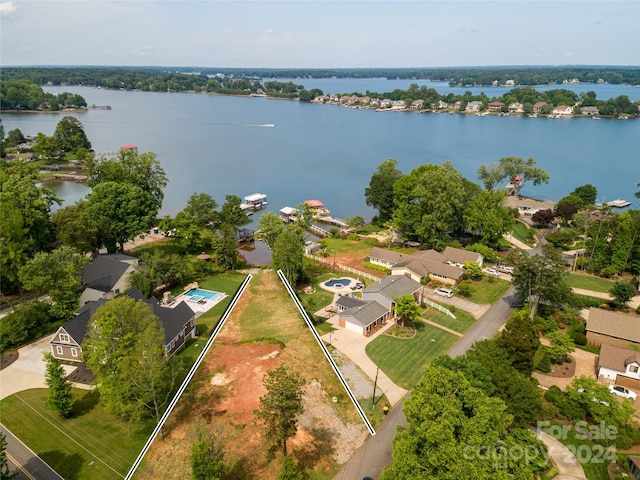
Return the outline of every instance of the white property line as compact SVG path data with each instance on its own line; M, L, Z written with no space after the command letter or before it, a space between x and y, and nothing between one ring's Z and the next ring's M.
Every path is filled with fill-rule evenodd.
M315 328L307 313L287 280L281 270L276 271L282 281L306 323L331 366L338 377L354 405L358 411L367 428L372 436L376 434L374 429L356 398L338 367Z
M233 310L237 302L242 295L253 275L249 274L245 279L236 293L213 332L202 351L198 357L163 415L147 441L139 455L126 476L124 480L130 480L150 447L153 441L176 405L178 401L193 377L197 369L208 352L211 346Z

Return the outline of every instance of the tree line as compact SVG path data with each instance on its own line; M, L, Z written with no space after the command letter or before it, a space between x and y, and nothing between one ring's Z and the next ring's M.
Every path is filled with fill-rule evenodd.
M0 110L7 110L48 111L58 111L68 109L77 109L86 108L87 104L85 100L81 95L64 92L56 95L51 93L44 92L39 84L33 82L25 79L7 80L3 79L0 83Z

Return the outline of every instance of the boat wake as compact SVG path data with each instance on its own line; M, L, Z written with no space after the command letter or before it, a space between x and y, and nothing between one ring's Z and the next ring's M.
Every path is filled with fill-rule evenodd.
M252 127L266 127L271 128L275 127L275 124L244 124L241 126Z

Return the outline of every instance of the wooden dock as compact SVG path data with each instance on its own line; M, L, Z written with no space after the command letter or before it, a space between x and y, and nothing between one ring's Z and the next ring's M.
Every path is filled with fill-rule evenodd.
M327 231L316 225L310 224L308 228L310 232L315 234L320 237L324 238L330 236L331 234Z

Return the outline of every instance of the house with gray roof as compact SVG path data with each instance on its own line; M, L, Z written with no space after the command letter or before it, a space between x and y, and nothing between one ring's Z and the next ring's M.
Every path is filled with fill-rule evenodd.
M604 344L602 344L596 367L598 378L601 380L620 385L636 390L640 390L640 351Z
M586 325L586 333L587 341L589 345L599 346L605 344L626 348L631 345L640 346L640 316L620 313L592 307L589 311L588 319Z
M367 301L355 300L353 305L339 313L338 323L340 327L348 329L366 336L370 335L383 326L390 317L391 312L376 301Z
M111 299L121 293L129 290L129 275L135 270L139 263L139 259L123 254L116 253L112 254L102 254L94 256L91 263L86 266L83 273L81 281L82 285L82 291L80 299L80 307L88 302L98 300L102 298L107 299Z
M165 355L170 356L183 348L187 340L196 336L195 319L195 312L184 302L180 302L167 306L162 306L154 297L147 299L138 289L133 289L124 294L136 300L145 302L158 318L160 326L164 333ZM94 301L89 301L79 309L75 316L69 320L58 329L50 341L52 355L59 360L78 362L83 362L82 346L88 330L90 320L98 308L107 303L111 299L101 298Z

